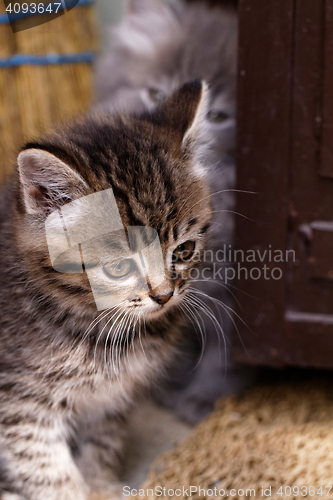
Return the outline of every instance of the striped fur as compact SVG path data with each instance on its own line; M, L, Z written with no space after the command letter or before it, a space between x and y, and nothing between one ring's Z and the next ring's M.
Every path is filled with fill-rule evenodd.
M195 253L200 254L205 247L205 232L211 217L210 198L204 177L198 173L200 121L205 103L205 91L199 82L184 86L155 112L136 117L94 114L49 137L27 144L19 156L17 169L3 201L8 213L1 226L0 261L0 454L0 500L16 500L16 495L26 500L83 500L113 496L115 478L121 455L124 419L137 393L160 375L176 349L181 337L182 321L178 306L186 292L189 269L197 265L196 258L182 264L182 275L173 275L176 266L169 257L177 246L187 240L196 241ZM46 244L44 223L48 214L56 208L77 198L112 187L124 226L148 225L158 232L164 257L165 279L159 287L119 306L115 315L108 310L98 314L86 274L57 273L52 267ZM160 294L170 287L173 295L164 305L157 302L156 293ZM120 279L114 286L123 287Z

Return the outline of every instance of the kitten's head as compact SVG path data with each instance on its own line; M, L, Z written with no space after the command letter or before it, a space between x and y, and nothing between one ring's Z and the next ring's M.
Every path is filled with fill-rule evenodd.
M202 145L200 137L206 111L207 94L204 86L198 81L183 86L162 103L154 112L136 117L95 114L48 138L27 144L18 157L16 224L16 236L19 252L36 288L45 296L61 299L68 307L79 311L83 308L104 309L117 305L120 311L133 311L148 318L162 313L178 303L186 289L191 269L198 264L200 254L203 250L211 216L210 197L206 185L204 168L201 163Z
M125 109L130 110L153 109L179 86L194 79L203 79L209 84L210 90L209 104L206 116L207 131L220 159L222 153L233 151L235 139L235 104L237 37L237 22L236 13L233 9L209 8L199 2L192 4L180 3L169 5L161 0L129 0L127 13L122 23L113 32L110 48L98 62L96 70L96 98L98 103L111 109Z

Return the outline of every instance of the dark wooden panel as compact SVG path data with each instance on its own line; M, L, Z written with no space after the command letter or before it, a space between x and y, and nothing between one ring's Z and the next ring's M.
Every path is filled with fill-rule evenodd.
M290 245L295 249L297 258L290 272L286 309L286 337L288 349L286 353L286 363L295 365L333 368L333 286L329 280L317 279L326 272L330 271L329 264L332 257L327 246L331 238L328 231L319 231L326 225L327 230L333 215L333 182L321 178L323 157L321 153L323 112L323 87L325 87L324 61L325 55L325 25L333 29L333 18L326 19L325 6L332 5L332 0L297 0L295 40L295 55L293 100L292 155L290 170L290 215L292 222L290 226Z
M333 280L333 222L316 221L311 224L311 255L309 259L311 266L311 276L315 279L323 279L331 281Z
M308 291L311 275L309 260L311 253L311 235L304 232L304 228L309 225L315 220L321 220L325 218L321 203L316 200L316 192L319 179L320 157L320 141L322 113L323 60L324 40L323 25L325 0L298 0L296 4L295 47L293 113L291 170L290 175L290 214L292 223L290 229L290 246L295 249L297 258L291 269L291 279L288 296L288 303L290 308L295 311L316 313L323 312L318 310L318 298L321 294L320 283L313 283L313 296L308 300Z
M332 0L327 0L325 7L325 17L324 28L325 38L324 61L324 78L323 115L323 131L322 154L322 161L320 171L322 176L330 178L333 178L333 90L333 28L333 4Z
M292 155L290 179L290 189L292 224L290 228L290 244L296 251L297 259L292 267L288 298L288 308L296 312L329 315L333 314L333 282L314 279L313 272L318 273L324 272L324 267L329 271L329 255L325 256L325 246L330 238L321 231L319 235L317 226L329 223L333 218L333 181L321 178L321 132L324 79L328 76L323 73L325 50L324 24L327 24L325 6L333 5L332 0L315 0L297 0L295 50L292 144ZM310 226L312 234L306 235L305 226ZM333 17L330 17L330 31L333 32ZM309 365L311 362L312 353L309 353ZM331 87L331 97L333 97L333 87ZM318 239L321 239L322 248Z
M286 317L288 320L286 324L286 330L289 349L285 353L285 364L305 367L326 368L332 368L333 336L333 318L329 316L307 313L286 312Z
M290 157L290 143L291 71L293 48L294 1L290 0L271 0L267 3L260 0L240 0L239 7L240 38L239 43L238 124L238 189L243 190L255 191L255 195L238 193L237 198L237 211L253 220L237 217L236 228L236 247L244 250L253 249L262 252L270 248L283 251L287 248L287 206L288 168ZM279 263L284 275L278 280L247 280L242 277L235 285L242 291L236 295L241 305L237 312L247 324L249 329L239 322L239 332L241 339L235 343L235 359L242 362L258 364L279 365L284 363L284 341L282 337L284 329L285 287L285 264ZM250 270L252 266L261 267L261 263L243 263ZM264 262L270 270L277 266L275 262ZM252 299L243 293L253 296Z
M333 158L329 156L333 150L333 6L333 0L295 0L287 5L282 2L267 2L260 12L259 2L241 0L240 9L239 141L238 187L259 192L250 203L244 194L239 194L237 210L257 221L252 223L242 219L237 220L237 242L242 248L265 249L270 243L274 249L293 249L296 257L285 264L282 280L240 280L237 287L256 298L242 300L242 293L237 293L245 309L237 311L248 324L253 333L240 324L240 333L248 351L246 355L239 340L236 347L236 360L262 365L294 365L333 368L333 283L332 278L333 244L333 183L330 174ZM283 42L280 37L283 32L285 37Z

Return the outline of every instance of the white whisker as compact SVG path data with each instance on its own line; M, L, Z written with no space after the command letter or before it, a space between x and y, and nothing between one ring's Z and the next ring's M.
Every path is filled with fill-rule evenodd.
M254 194L258 194L255 192L248 191L233 189L225 189L211 193L208 195L202 198L188 209L183 216L183 219L187 214L187 213L193 209L193 208L206 199L210 198L215 195L224 193L229 192L239 193ZM181 207L181 209L188 200L187 198L186 200ZM194 193L193 193L191 197L198 192L198 190Z
M118 315L119 310L119 306L114 306L111 311L115 313L108 319L105 324L98 336L98 338L97 338L94 350L94 368L96 365L96 361L97 349L98 343L104 331L107 326L112 320L117 313ZM115 309L115 312L114 311Z
M229 213L240 216L240 217L244 218L249 221L257 223L259 221L250 218L246 216L245 215L235 211L226 209L223 209L219 210L214 210L210 212L213 213Z
M252 331L241 317L230 307L223 303L219 300L215 298L211 297L200 290L195 289L191 288L191 292L204 296L215 303L216 304L222 307L232 322L239 338L246 353L247 351L246 347L244 344L240 334L239 330L235 321L232 315L233 314L251 331Z
M146 358L147 362L148 360L148 359L145 352L142 341L141 330L141 317L140 315L139 328L139 340L141 348L145 358ZM144 322L144 328L145 326L145 322L144 318L142 318Z
M210 308L199 298L195 296L194 292L199 292L195 289L189 289L192 291L188 293L187 297L190 297L193 305L199 307L204 314L211 320L217 333L218 339L220 339L219 332L223 340L224 345L225 371L226 373L227 363L227 351L226 338L222 327L217 320ZM202 294L208 297L210 297L206 294Z
M201 344L201 350L200 355L198 361L195 366L194 369L198 366L202 359L204 353L206 340L206 334L204 322L200 316L197 318L195 315L195 310L192 311L189 303L186 303L186 296L182 305L181 303L181 307L184 313L194 326L195 330L196 330L197 325L199 328ZM200 324L199 323L199 319L202 321L203 329L202 329Z

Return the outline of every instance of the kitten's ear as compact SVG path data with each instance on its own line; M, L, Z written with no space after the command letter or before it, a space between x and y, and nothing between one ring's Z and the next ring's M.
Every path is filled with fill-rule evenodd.
M113 35L112 44L115 46L129 51L132 56L144 57L145 59L154 57L158 52L161 46L164 50L173 38L174 36L178 36L179 30L178 23L175 23L176 18L172 9L167 3L160 0L128 0L127 5L127 12L123 20L118 27L112 30Z
M48 212L63 204L83 195L87 191L88 186L82 177L69 166L61 160L52 154L46 151L38 149L27 149L20 153L17 160L21 185L22 189L24 206L27 213L36 215Z
M200 141L205 124L205 118L207 113L208 99L208 87L206 83L197 80L192 82L187 83L177 90L167 99L160 104L155 113L155 122L167 128L172 132L172 136L176 142L176 146L182 153L190 152L192 148Z

